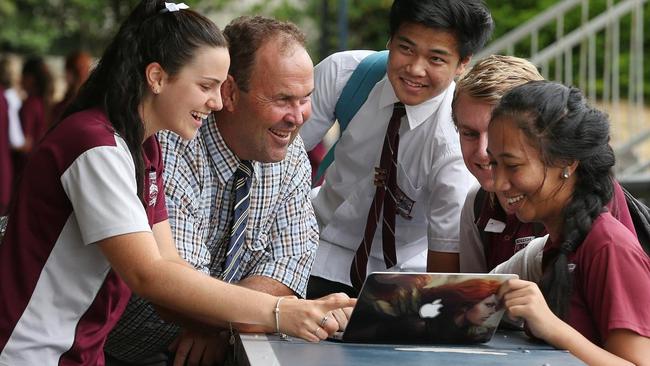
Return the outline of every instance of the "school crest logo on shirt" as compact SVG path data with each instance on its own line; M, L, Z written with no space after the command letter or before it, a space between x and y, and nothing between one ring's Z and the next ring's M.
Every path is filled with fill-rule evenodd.
M514 251L516 252L525 248L535 237L533 236L524 236L526 237L516 238L515 240L515 244Z
M150 171L149 174L149 185L148 204L149 206L153 206L156 204L157 200L158 193L158 188L156 180L156 172L154 171Z

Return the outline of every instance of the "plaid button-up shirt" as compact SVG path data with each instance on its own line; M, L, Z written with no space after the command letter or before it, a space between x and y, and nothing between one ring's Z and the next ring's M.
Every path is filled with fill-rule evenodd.
M220 279L228 244L234 196L234 174L241 160L226 146L211 115L195 139L187 142L172 132L164 131L159 133L165 165L165 191L170 222L176 246L181 256L198 270ZM298 135L289 148L285 159L277 163L253 163L254 171L251 189L250 207L241 272L243 277L257 275L269 277L282 283L304 298L309 275L318 243L318 228L309 197L311 177L311 168L301 139ZM179 328L160 319L150 304L134 295L120 321L109 337L105 348L108 353L125 361L139 361L165 350L179 332Z

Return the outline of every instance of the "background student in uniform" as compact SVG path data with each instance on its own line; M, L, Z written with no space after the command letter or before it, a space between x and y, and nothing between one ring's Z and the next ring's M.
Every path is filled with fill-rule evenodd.
M480 0L396 0L392 5L389 17L390 36L385 77L376 83L340 138L334 150L335 161L326 172L325 181L312 200L320 229L320 241L308 289L308 298L341 291L356 295L368 272L381 270L458 272L458 225L462 203L473 180L462 161L460 149L451 118L451 104L455 84L452 80L462 73L474 53L481 49L491 33L493 25L490 13ZM312 117L300 132L308 150L317 144L335 120L335 107L344 87L362 60L373 52L367 51L346 51L329 56L316 66Z
M19 149L15 150L13 163L14 167L15 179L19 179L25 165L27 158L47 129L52 105L52 101L54 90L53 81L48 66L41 57L33 56L26 59L23 65L20 84L26 95L26 99L22 103L19 113L24 139L24 145Z

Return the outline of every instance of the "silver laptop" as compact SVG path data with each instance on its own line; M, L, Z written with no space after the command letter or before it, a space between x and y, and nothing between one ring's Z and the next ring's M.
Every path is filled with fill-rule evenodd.
M368 276L361 290L357 302L345 331L336 333L331 339L347 342L360 343L421 344L456 343L464 344L488 342L493 335L505 311L496 295L501 283L518 276L513 274L481 274L390 272L374 272Z

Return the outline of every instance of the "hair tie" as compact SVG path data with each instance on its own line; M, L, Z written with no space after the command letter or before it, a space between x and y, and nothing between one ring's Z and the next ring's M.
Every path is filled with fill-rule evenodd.
M189 9L189 6L184 3L177 3L179 4L165 2L165 8L161 9L159 13L173 12L185 9Z

